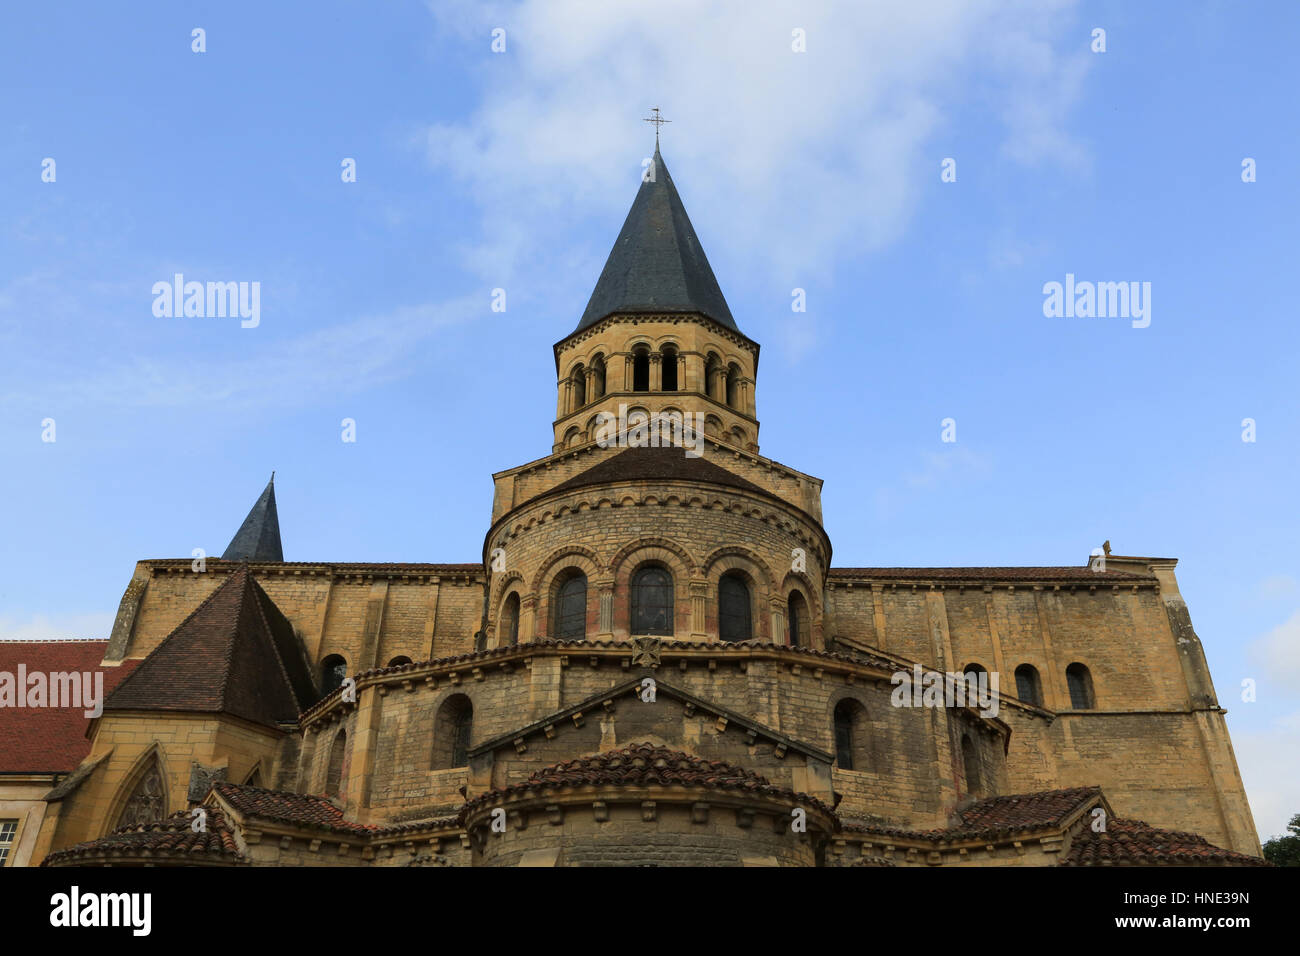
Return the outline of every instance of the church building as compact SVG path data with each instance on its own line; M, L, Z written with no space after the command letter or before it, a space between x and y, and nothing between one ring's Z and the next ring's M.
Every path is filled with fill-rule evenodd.
M312 866L919 866L1262 865L1261 850L1223 715L1170 558L1116 555L1065 567L837 567L821 507L822 480L761 454L757 393L760 348L732 315L658 148L577 326L555 343L556 407L550 455L493 474L494 491L481 554L469 563L373 564L284 560L273 476L220 559L161 558L136 563L107 642L0 644L0 670L102 670L106 689L102 712L0 708L0 851L5 865Z

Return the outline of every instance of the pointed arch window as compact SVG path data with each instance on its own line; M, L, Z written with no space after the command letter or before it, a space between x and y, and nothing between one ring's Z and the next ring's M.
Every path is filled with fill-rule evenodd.
M742 576L734 572L723 575L719 582L719 636L722 641L746 641L752 639L752 622L750 589Z
M674 622L674 593L672 576L661 566L651 565L640 569L633 575L631 583L631 603L632 633L639 635L672 635Z
M147 765L139 775L116 824L117 827L132 826L153 822L165 818L167 811L167 804L165 783L157 753L149 758Z

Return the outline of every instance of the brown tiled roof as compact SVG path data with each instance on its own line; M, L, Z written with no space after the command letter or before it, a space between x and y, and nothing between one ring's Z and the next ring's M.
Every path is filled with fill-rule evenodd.
M309 828L362 835L372 835L381 830L379 826L359 824L346 819L341 809L322 796L279 791L218 781L211 790L242 815Z
M537 771L522 783L490 791L464 805L461 820L472 807L493 803L504 797L589 786L636 787L698 787L787 800L834 815L832 810L816 798L777 787L758 773L720 761L713 761L647 742L560 762Z
M192 828L193 819L189 810L182 810L158 822L119 828L105 837L75 845L49 854L43 862L43 866L84 866L104 862L122 861L141 864L155 862L160 858L187 865L219 863L229 865L246 862L238 847L233 830L223 811L218 807L208 807L205 832L194 832Z
M570 478L544 493L547 495L595 485L632 480L674 480L697 481L721 485L773 497L771 492L701 457L689 457L681 447L645 447L627 449Z
M1102 793L1098 786L1055 790L985 798L955 812L948 827L940 829L917 831L894 827L849 823L844 828L849 831L888 835L936 843L980 837L989 837L1061 825L1072 813Z
M90 741L85 737L91 720L85 716L86 707L0 707L0 773L64 773L74 770L90 752ZM120 666L100 667L108 641L0 641L0 670L17 676L21 664L28 673L93 673L102 670L105 699L137 666L139 661L124 661Z
M1202 864L1248 866L1269 866L1265 860L1215 846L1197 834L1159 829L1141 821L1112 818L1107 823L1106 831L1099 833L1086 829L1075 836L1062 864L1068 866L1140 865L1177 865Z
M831 567L827 573L830 579L843 578L890 580L990 581L1060 582L1097 584L1150 583L1156 580L1153 574L1137 574L1120 571L1095 571L1085 566L1058 566L1054 567L967 567L867 568Z
M382 563L364 562L280 561L276 562L250 561L250 565L258 571L280 568L291 569L318 569L350 574L361 573L443 573L452 574L475 573L482 574L486 571L483 563L420 563L398 562ZM191 558L145 558L142 563L155 567L178 568L189 568L193 563ZM209 557L206 562L209 569L223 567L222 560ZM230 566L237 562L226 561L223 566Z
M253 578L246 564L239 567L123 681L105 702L105 710L213 712L233 715L268 726L297 719L299 712L314 702L296 695L309 693L310 681L305 681L305 666L290 643L296 641L280 615L273 625L266 612L275 606ZM282 660L280 646L287 648Z

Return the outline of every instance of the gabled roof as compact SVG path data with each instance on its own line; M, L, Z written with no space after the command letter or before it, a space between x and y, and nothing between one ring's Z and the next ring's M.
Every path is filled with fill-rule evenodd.
M1112 818L1108 820L1105 832L1094 832L1088 827L1074 837L1062 865L1069 866L1140 865L1179 865L1202 864L1248 866L1269 866L1268 862L1260 858L1215 846L1196 833L1165 830L1153 827L1142 821Z
M86 707L15 707L6 706L0 709L0 773L62 773L74 770L90 752L91 745L86 735L91 720L85 716ZM28 673L103 673L103 691L106 698L138 665L139 661L129 660L115 667L100 667L108 641L0 641L0 671L17 676L22 665Z
M575 332L584 329L615 312L698 312L732 331L739 331L657 146L653 158L653 181L645 177Z
M229 714L269 726L297 719L299 712L313 703L315 694L288 622L253 578L246 564L240 566L123 681L105 702L105 710L181 711Z
M226 560L265 561L283 562L283 557L274 490L274 472L271 479L240 527L221 557Z

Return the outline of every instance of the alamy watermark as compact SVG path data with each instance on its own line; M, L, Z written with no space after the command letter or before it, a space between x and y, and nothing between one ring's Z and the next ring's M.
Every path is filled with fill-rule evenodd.
M1049 281L1043 285L1043 315L1050 318L1069 317L1132 318L1132 328L1147 328L1151 321L1151 282L1104 282L1076 281L1074 273L1067 273L1064 282Z
M0 708L82 708L86 718L97 718L103 714L103 671L87 672L28 672L25 664L19 663L16 675L7 671L0 671Z
M151 290L154 297L152 310L155 317L240 317L242 328L256 328L260 323L260 281L212 282L185 281L183 274L175 273L171 282L161 281L154 283Z

